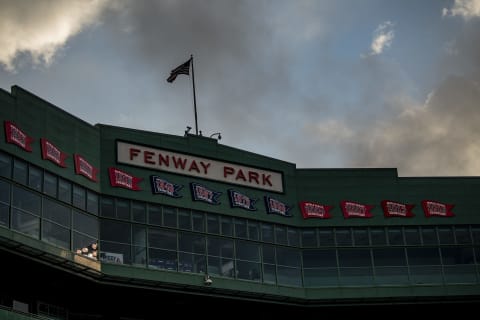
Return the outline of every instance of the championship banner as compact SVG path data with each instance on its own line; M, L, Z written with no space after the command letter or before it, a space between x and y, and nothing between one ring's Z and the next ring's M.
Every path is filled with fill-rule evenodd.
M267 209L267 213L270 214L277 214L283 216L290 217L293 216L287 212L291 209L291 207L284 203L278 200L272 198L268 196L265 196L265 201Z
M34 139L30 137L10 121L4 121L5 132L6 138L6 142L14 144L25 150L25 151L32 152L31 142L32 144L33 140Z
M334 207L332 206L319 204L314 202L303 201L299 203L299 204L302 214L302 215L304 219L315 218L326 219L331 218L329 211Z
M255 211L258 209L255 207L256 201L259 199L254 199L249 197L246 195L236 191L232 189L228 189L231 207L239 207L244 209L246 210Z
M453 209L454 205L450 204L446 204L434 201L428 200L422 200L422 206L426 217L436 216L443 217L452 217L455 215L454 214L451 210Z
M346 218L356 218L354 217L363 218L369 218L373 217L373 216L370 211L374 206L372 205L367 205L349 201L341 201L341 208L345 219Z
M109 167L111 168L108 168L109 172L110 183L112 187L120 187L128 189L137 191L141 190L138 184L143 179L141 178L135 177L123 171L113 167Z
M76 174L81 175L82 175L95 182L97 182L97 177L98 169L96 168L81 156L78 154L74 154L75 172Z
M381 203L385 217L413 217L414 215L412 212L412 210L415 205L409 204L405 204L392 201L388 200L382 200Z
M161 194L169 196L175 198L179 198L183 196L179 194L179 192L183 187L183 185L177 185L159 177L159 176L152 175L150 176L151 180L152 194Z
M193 199L197 201L202 201L210 204L217 205L221 203L218 199L222 192L218 192L210 189L202 185L195 183L190 183L192 192Z
M67 154L63 152L59 149L52 143L46 139L42 138L41 139L42 159L47 160L49 160L57 165L61 167L66 167L65 160L68 156Z

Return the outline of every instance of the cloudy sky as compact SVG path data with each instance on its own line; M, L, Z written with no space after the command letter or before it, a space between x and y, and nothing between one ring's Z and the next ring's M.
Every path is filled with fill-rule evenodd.
M186 126L195 127L191 76L181 75L172 83L165 82L171 70L186 61L193 53L199 130L206 136L221 131L223 144L294 163L300 168L397 168L400 176L480 176L480 0L106 0L0 0L0 88L9 91L12 85L18 85L91 124L101 123L183 136Z

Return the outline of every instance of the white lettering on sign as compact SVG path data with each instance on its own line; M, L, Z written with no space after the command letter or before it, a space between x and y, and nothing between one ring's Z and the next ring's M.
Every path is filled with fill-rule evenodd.
M197 177L266 190L278 192L283 192L283 178L281 173L273 171L259 169L205 158L197 157L180 153L133 144L120 141L117 141L117 161L120 163L185 175Z

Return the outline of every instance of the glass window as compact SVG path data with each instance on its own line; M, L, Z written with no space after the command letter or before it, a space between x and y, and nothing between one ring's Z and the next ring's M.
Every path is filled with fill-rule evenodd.
M478 225L473 225L471 228L473 244L476 245L480 245L480 226ZM479 261L480 263L480 260Z
M435 245L438 243L437 240L436 230L435 227L421 227L422 229L422 241L424 245Z
M247 238L247 224L245 219L240 218L236 218L234 219L235 229L235 236L238 238Z
M261 281L261 267L260 263L256 262L237 260L236 263L236 275L237 279L249 280L254 281Z
M453 244L455 243L454 239L454 235L453 228L450 226L442 226L438 227L438 233L440 244Z
M125 243L131 244L131 232L129 223L113 221L109 220L102 219L100 225L100 236L101 240L111 241Z
M67 181L60 178L58 182L59 184L58 199L62 201L70 204L71 202L72 187L71 183Z
M179 234L179 250L183 252L186 252L200 254L205 254L206 250L205 240L205 236L189 233L182 232L180 233Z
M388 229L388 234L389 244L392 245L404 245L404 243L402 229L401 227L391 227L389 228Z
M78 211L73 209L73 229L80 232L90 236L94 238L98 238L98 228L99 230L98 218Z
M406 227L404 228L405 236L405 240L407 245L420 245L421 243L421 238L420 234L419 229L418 227Z
M304 286L307 287L336 286L338 286L338 268L313 268L311 269L304 269Z
M287 230L286 226L275 225L275 229L276 243L278 244L282 244L286 245L287 243Z
M264 262L263 267L263 282L266 283L275 284L276 282L276 266L272 264L265 264Z
M131 264L131 246L128 244L114 243L106 241L101 241L100 246L100 259L104 262L112 263L127 264Z
M99 198L97 194L88 190L87 191L87 210L88 212L93 214L98 215L99 205Z
M456 226L455 229L455 235L456 243L459 244L471 244L472 242L470 235L469 227L467 226Z
M249 239L252 240L259 240L260 238L260 232L259 223L255 221L249 220L248 221L248 227Z
M70 208L63 205L55 201L50 200L45 198L44 200L42 217L49 220L57 223L63 226L70 228L71 222L71 212Z
M261 225L262 241L265 242L273 243L274 242L273 229L273 225L265 223L262 223Z
M36 167L30 164L29 169L29 179L28 183L29 187L30 187L38 191L41 191L42 185L42 173L41 169Z
M215 256L233 258L233 242L231 239L214 237L208 237L207 240L207 245L208 255L211 256Z
M194 254L190 253L180 252L179 255L179 271L183 272L200 273L205 273L207 269L206 268L206 259L204 254Z
M147 246L146 245L146 228L142 226L133 224L135 225L132 225L132 244L136 246L143 247Z
M353 230L353 234L355 246L368 246L369 244L368 232L367 229L362 229L354 228Z
M275 253L275 246L263 245L262 251L263 261L265 263L272 264L276 264Z
M13 207L15 207L36 215L40 216L41 202L41 197L38 195L25 189L19 187L13 186L12 191L12 203Z
M292 227L288 227L288 232L287 230L288 236L288 244L291 246L299 246L299 233L297 229Z
M43 192L48 195L52 197L57 198L57 177L49 172L45 172L44 175L44 181Z
M232 277L235 275L233 259L233 241L229 239L224 238L208 237L207 240L208 262L208 272L211 274L215 274L228 277Z
M474 264L473 251L471 247L445 247L441 249L442 261L444 265L449 265L470 264Z
M219 234L220 232L220 228L219 219L218 215L212 214L208 214L207 217L207 232L210 233L215 234Z
M0 180L0 226L9 227L9 221L10 195L10 184Z
M101 215L105 217L115 217L114 199L112 198L106 197L102 197L101 200Z
M22 184L27 185L28 175L28 166L26 162L16 158L14 159L13 176L13 180L17 182Z
M164 206L163 209L163 225L168 227L177 228L177 212L176 208L167 206Z
M321 247L328 246L334 246L335 244L335 240L334 233L332 228L319 228L318 231L319 242L319 246L323 246Z
M132 259L132 263L136 265L145 266L146 264L146 251L147 251L145 246L140 246L142 247L136 246L132 246L133 255Z
M337 267L337 263L336 250L334 249L319 249L315 250L303 250L303 264L304 268L318 268L333 267Z
M239 240L238 240L234 243L236 243L236 258L241 260L245 260L259 262L260 260L259 250L259 246L257 243Z
M48 221L43 221L42 228L42 240L63 248L70 249L70 229L69 229Z
M180 229L191 230L192 228L192 222L190 212L190 210L184 209L179 209L178 212L179 227Z
M162 225L162 209L160 206L154 205L149 205L148 208L148 218L149 224L156 225Z
M385 229L386 228L382 228L378 227L379 228L370 228L370 233L371 241L372 245L376 246L380 246L387 245L387 239Z
M158 248L172 250L177 250L177 232L163 229L149 228L148 231L148 246Z
M221 216L220 215L221 223L221 234L225 236L232 236L233 234L233 225L232 221L233 221L231 217Z
M205 215L203 212L193 211L192 214L192 221L193 231L201 232L205 232Z
M368 267L372 266L370 254L370 249L338 249L338 253L339 265L341 267Z
M296 249L282 247L278 247L276 248L277 260L277 264L279 265L295 267L299 267L300 265L300 251Z
M301 230L302 242L302 246L305 247L317 247L316 230L315 228L307 228Z
M117 197L115 205L116 209L116 217L120 219L126 220L130 220L130 204L129 200L119 199Z
M336 236L336 242L338 246L352 246L352 236L350 228L336 228L335 232Z
M12 209L12 218L11 227L12 229L28 235L38 239L39 238L40 224L40 218L36 216L30 214L16 209Z
M377 248L372 250L374 260L374 264L376 267L381 266L407 266L406 259L405 248Z
M292 286L293 286L297 287L302 285L301 272L300 268L295 268L283 266L277 266L277 280L279 285Z
M0 180L0 202L10 205L10 183L8 183L2 180Z
M11 178L12 159L13 158L8 155L2 152L0 152L0 176L6 177L7 178Z
M438 248L407 248L408 263L411 265L440 265L440 257Z

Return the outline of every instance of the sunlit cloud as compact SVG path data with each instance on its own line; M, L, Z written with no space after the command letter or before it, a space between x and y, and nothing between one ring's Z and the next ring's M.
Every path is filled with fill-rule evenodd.
M394 38L393 23L389 21L385 21L385 22L379 25L374 32L374 36L370 48L371 50L370 55L378 55L382 53L386 48L390 47L392 43Z
M102 12L108 7L111 0L91 0L87 1L57 0L28 1L20 0L18 1L3 1L0 16L2 31L0 35L0 65L8 71L14 72L17 66L16 60L20 55L29 57L34 65L50 65L58 51L62 49L68 40L80 32L86 27L97 23Z
M467 20L472 19L470 18L480 17L480 0L455 0L453 6L449 9L444 7L442 12L443 16L459 16Z

